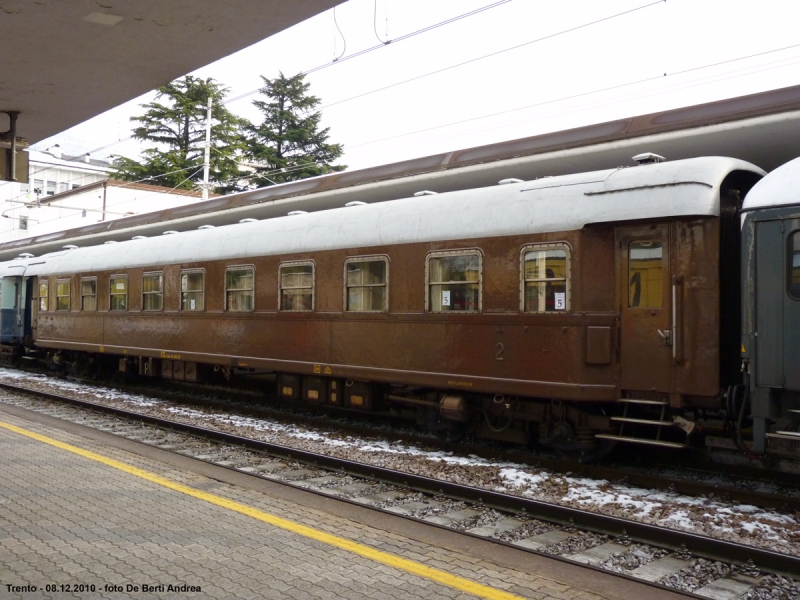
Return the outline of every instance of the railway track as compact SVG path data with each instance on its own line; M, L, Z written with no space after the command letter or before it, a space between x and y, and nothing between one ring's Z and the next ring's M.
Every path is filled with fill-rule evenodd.
M789 591L800 589L800 558L759 548L583 510L378 467L125 410L3 383L0 387L22 395L14 404L227 468L420 521L538 553L672 589L678 589L698 598L736 599L774 583L775 576L789 577ZM786 588L786 580L778 580Z
M644 469L625 464L604 465L559 458L549 453L512 450L483 442L465 443L436 439L436 446L447 452L462 456L473 455L489 461L517 463L563 473L570 472L573 476L605 480L610 482L698 497L712 497L763 508L800 512L800 494L781 493L791 489L800 490L800 474L731 465L724 465L724 474L709 465L698 464L696 455L683 461L672 451L660 462L657 456L658 450L648 454L649 467ZM287 412L274 408L276 402L263 403L263 392L257 395L219 389L214 390L215 397L193 395L181 389L172 390L148 387L136 388L136 392L169 401L227 412L234 410L238 413L257 418L287 419ZM367 422L336 421L336 429L345 434L363 436L380 435L394 442L431 444L432 440L429 435L378 427L371 421ZM328 413L314 415L293 410L290 417L293 424L315 427L331 426ZM352 418L352 411L333 409L331 416L345 415Z

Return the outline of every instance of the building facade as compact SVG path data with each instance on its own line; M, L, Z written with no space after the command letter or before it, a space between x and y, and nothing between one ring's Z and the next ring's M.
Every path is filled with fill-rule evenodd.
M109 162L92 158L88 156L64 156L57 145L45 151L29 150L29 183L8 182L0 183L0 243L71 229L103 221L191 204L201 200L201 192L179 190L139 183L117 181L109 178L113 170Z

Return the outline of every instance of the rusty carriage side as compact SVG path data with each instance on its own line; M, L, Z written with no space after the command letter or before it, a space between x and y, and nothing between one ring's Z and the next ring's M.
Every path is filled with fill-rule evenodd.
M75 248L25 261L23 280L33 280L30 308L34 343L59 363L116 361L121 368L145 376L198 381L222 372L231 377L258 370L276 372L279 397L359 410L380 410L413 417L447 434L474 431L480 436L525 443L533 441L580 452L592 452L602 438L672 443L673 416L688 429L685 408L715 406L726 378L735 377L720 351L721 315L732 309L720 301L720 288L731 284L720 253L732 222L719 214L738 213L739 199L764 172L745 162L725 158L702 158L519 182L296 215L93 247ZM732 249L724 264L739 257Z

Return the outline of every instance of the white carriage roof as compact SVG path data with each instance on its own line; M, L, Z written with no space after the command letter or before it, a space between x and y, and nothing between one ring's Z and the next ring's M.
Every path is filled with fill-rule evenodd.
M736 169L762 175L763 170L743 161L718 156L570 175L315 212L65 251L4 263L0 272L33 275L88 272L191 263L217 259L243 259L260 256L309 253L317 251L347 248L368 252L370 248L389 245L578 230L588 224L679 216L711 216L719 214L719 188L725 177Z
M743 203L743 211L764 208L793 205L800 205L800 158L796 158L776 169L756 184L747 195Z

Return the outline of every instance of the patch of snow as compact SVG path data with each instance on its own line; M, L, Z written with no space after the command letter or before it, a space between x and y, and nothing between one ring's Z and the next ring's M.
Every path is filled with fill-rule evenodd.
M663 523L673 527L684 529L694 529L696 528L687 510L680 510L672 513L663 519L661 519L659 523Z

